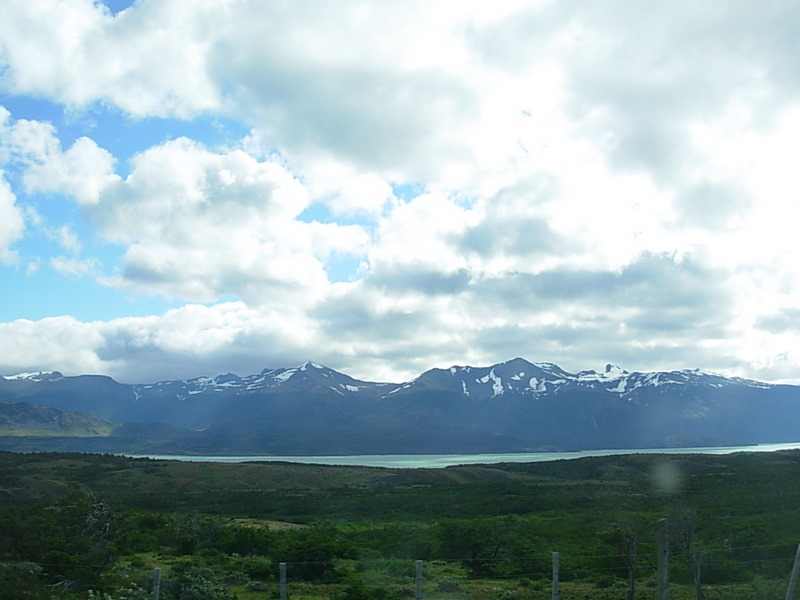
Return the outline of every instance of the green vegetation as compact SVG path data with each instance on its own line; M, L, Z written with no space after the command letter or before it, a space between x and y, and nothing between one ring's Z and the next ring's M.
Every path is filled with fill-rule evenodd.
M549 599L552 551L560 552L562 598L614 598L654 596L657 521L666 517L669 524L673 598L783 598L800 532L800 452L689 456L633 455L537 463L421 469L356 468L276 463L193 463L86 454L0 454L0 598L127 600L148 599L154 567L162 568L162 600L277 598L278 563L287 562L291 598L386 599L413 597L415 560L424 560L425 598Z

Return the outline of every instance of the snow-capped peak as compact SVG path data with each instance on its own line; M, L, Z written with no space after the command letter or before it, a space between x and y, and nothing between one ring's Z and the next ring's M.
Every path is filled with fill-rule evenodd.
M309 369L314 369L321 370L325 369L325 367L317 363L311 362L312 361L308 361L304 363L299 367L300 372L301 371L305 371Z
M601 376L606 379L615 379L629 374L629 372L616 365L610 363L606 364L603 372Z
M35 372L26 372L5 376L2 378L11 381L43 381L47 380L54 381L63 378L63 375L57 371L37 371Z
M613 381L629 376L631 373L615 364L607 363L602 372L590 370L581 371L574 376L577 381L592 382L600 382L598 383Z
M283 383L290 380L295 375L299 373L305 373L313 370L326 371L325 367L316 363L308 361L301 365L293 368L279 369L267 372L276 383Z

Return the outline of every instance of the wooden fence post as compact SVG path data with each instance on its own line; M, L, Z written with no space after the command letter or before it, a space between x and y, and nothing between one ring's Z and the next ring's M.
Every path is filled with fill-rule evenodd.
M794 600L794 592L797 585L798 576L800 573L800 545L799 543L796 553L792 571L789 584L786 595L786 600Z
M279 596L280 600L287 600L287 585L286 566L286 562L279 562Z
M552 552L552 600L559 600L560 596L559 582L560 574L559 575L560 567L560 557L559 552Z
M160 592L161 569L159 567L155 567L153 573L153 581L151 599L154 600L159 600Z
M415 600L423 600L423 590L422 586L423 582L423 560L417 560L416 563L415 588Z
M667 519L663 518L658 521L658 536L657 543L658 551L656 600L669 600L670 595L669 584L669 554L668 531L668 523Z

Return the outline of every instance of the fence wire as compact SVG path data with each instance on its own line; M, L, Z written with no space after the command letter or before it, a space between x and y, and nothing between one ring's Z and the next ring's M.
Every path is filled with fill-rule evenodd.
M416 579L416 561L395 559L338 561L327 563L285 563L286 579L284 592L288 598L340 598L344 600L367 598L415 598L421 588L421 598L436 600L526 600L553 599L554 578L552 554L535 556L494 558L457 558L422 561L421 586ZM785 600L797 548L784 545L760 545L762 546L705 548L699 551L696 571L685 554L669 554L669 596L671 600ZM621 600L627 597L631 581L630 556L625 554L559 554L557 580L558 599L605 600ZM640 557L633 565L634 598L654 598L656 593L658 564L650 557ZM280 592L280 581L262 582L261 589L276 598ZM317 569L326 574L318 578L298 577Z
M633 575L634 599L656 598L658 564L653 556L638 555L632 563L630 554L559 552L557 574L554 570L553 552L526 556L454 558L430 560L378 559L283 562L285 578L282 584L278 562L257 576L232 576L220 569L216 583L230 591L231 596L245 600L272 600L283 598L290 600L396 600L416 598L434 600L554 600L554 579L557 579L558 600L621 600L627 597ZM705 547L697 549L695 563L686 552L669 553L669 600L785 600L797 552L797 546L771 545ZM139 569L137 586L127 582L127 595L120 594L121 587L104 584L89 585L78 580L48 585L52 599L61 597L108 600L151 600L152 567L143 567ZM164 600L170 599L170 565L163 565ZM34 567L41 569L87 566L43 563Z

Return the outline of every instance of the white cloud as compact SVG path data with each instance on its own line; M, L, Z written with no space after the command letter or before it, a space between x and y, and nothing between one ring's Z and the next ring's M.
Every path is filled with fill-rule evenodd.
M84 106L98 101L111 103L134 116L186 116L221 106L218 91L206 76L203 63L213 37L215 14L183 2L142 2L112 18L102 5L88 0L65 2L54 0L10 0L5 5L5 17L0 23L0 58L7 66L1 81L6 89L16 93L48 96L68 106Z
M13 250L13 246L23 235L25 227L21 212L15 202L16 198L10 186L0 170L0 263L7 264L14 264L17 260L17 253Z
M49 232L49 236L53 239L65 250L72 254L76 254L80 253L82 246L80 239L70 226L66 225L62 225L56 229Z
M100 265L98 260L91 258L82 260L73 257L57 256L50 260L50 265L54 270L63 275L78 277L89 275L97 276Z
M396 199L390 183L375 173L358 173L350 166L335 160L320 160L307 167L303 174L303 181L317 201L325 204L335 216L343 217L364 215L368 217L379 215Z
M104 189L113 184L120 178L113 173L115 158L107 151L101 148L92 140L81 136L65 153L53 147L26 170L24 179L26 186L30 191L47 192L57 192L73 196L82 204L93 204L97 202Z
M10 112L4 107L0 105L0 163L16 163L29 164L45 160L48 156L59 153L59 143L53 126L48 123L23 119L12 121Z
M371 248L369 256L372 271L402 271L413 264L426 265L428 269L442 273L452 272L465 267L467 263L460 254L457 242L462 235L471 217L470 211L458 205L454 199L435 193L419 195L407 203L400 204L388 215L379 221L376 244Z
M360 226L303 222L297 218L310 203L307 189L281 165L270 160L259 161L239 149L217 154L183 137L149 149L133 158L130 176L105 190L96 204L86 207L87 217L109 241L126 246L122 275L106 282L127 289L146 291L192 300L213 301L232 293L254 304L305 305L323 293L328 283L323 261L332 253L357 254L363 252L367 238Z
M440 179L452 186L473 178L476 161L490 161L499 166L517 147L516 129L520 115L519 88L507 87L509 79L472 60L462 32L486 24L486 11L476 3L437 9L422 1L399 5L350 2L327 6L305 1L283 6L244 0L234 6L216 2L143 1L114 17L87 0L68 3L42 0L36 3L16 1L6 8L8 16L0 27L0 61L7 65L2 85L12 92L47 96L69 106L87 106L97 102L109 103L136 117L165 116L187 117L216 111L254 125L304 169L313 169L316 161L340 160L356 165L358 175L370 178L361 167L367 167L381 179L395 181ZM493 9L497 18L512 11L514 2Z
M211 306L187 305L156 317L120 318L105 322L82 323L70 317L49 318L37 321L19 320L0 324L0 372L8 374L26 369L52 370L55 364L65 374L97 373L108 374L128 383L148 382L175 377L191 377L203 373L218 374L218 370L247 374L271 366L281 366L286 358L297 363L310 359L306 353L315 341L313 326L302 319L281 313L272 313L254 310L239 302Z
M567 138L584 135L602 149L614 168L646 169L662 184L685 168L688 159L698 158L686 136L690 126L737 100L765 110L798 91L787 58L796 42L781 24L792 18L792 3L778 2L763 10L739 4L734 7L646 7L626 2L569 4L520 2L493 3L491 12L474 2L434 9L428 2L378 4L350 1L328 6L306 1L267 6L251 0L230 4L208 1L188 4L179 0L141 1L115 17L88 0L70 2L13 0L0 29L5 87L15 92L46 95L71 106L107 102L134 116L189 116L216 111L254 125L305 171L317 161L341 160L387 181L436 181L449 187L485 189L524 156Z
M41 266L41 260L39 257L35 257L28 261L25 267L25 274L29 277L33 275L38 272Z
M0 324L0 368L6 374L30 369L37 370L54 370L54 366L72 373L103 373L106 366L96 355L95 348L103 341L94 324L81 322L71 317L64 316L44 319L36 321L18 320Z
M506 2L432 6L430 2L372 3L346 0L335 4L141 0L115 18L91 1L9 1L0 29L1 86L9 93L38 95L77 109L98 106L132 115L132 128L152 117L210 115L234 120L253 134L223 150L182 137L140 149L121 178L113 155L85 136L63 151L52 125L0 116L0 162L20 166L27 191L73 195L92 231L125 253L119 265L108 265L102 280L125 291L207 302L146 319L120 319L93 325L86 364L144 377L154 355L189 372L190 365L283 364L307 357L367 377L391 377L450 362L489 362L520 354L581 368L611 360L632 368L697 366L785 376L799 360L786 316L800 301L796 156L800 153L800 79L795 74L797 7L781 0L768 6L675 4L654 6L619 0L604 3ZM11 263L25 224L13 188L0 188L0 260ZM62 273L100 273L97 264L79 257L80 242L55 226L70 257L56 257L51 264ZM349 281L330 282L336 261L360 265ZM256 360L244 355L267 345L276 352ZM15 324L15 330L44 331L43 325Z
M46 192L72 195L81 203L96 202L101 190L120 179L113 173L113 157L86 137L80 138L64 153L51 123L22 119L13 121L8 110L0 105L0 176L4 166L14 170L16 176L21 174L22 186L25 193ZM16 204L16 196L4 176L1 182L5 189L0 190L0 262L13 262L17 255L9 249L12 243L21 239L25 231L24 222L29 223L35 229L42 226L44 235L75 256L81 251L82 243L70 225L49 225L28 197L20 206ZM94 272L100 264L95 258L80 261L75 258L55 257L50 264L59 273L76 275ZM41 263L39 257L28 258L27 274L33 274ZM60 198L56 203L64 202Z
M58 192L72 195L81 203L90 204L96 202L102 190L118 179L113 170L115 160L109 152L101 148L92 140L86 137L79 138L67 151L63 151L54 126L47 122L22 119L12 121L10 112L0 105L0 164L19 165L23 170L23 179L27 192Z

